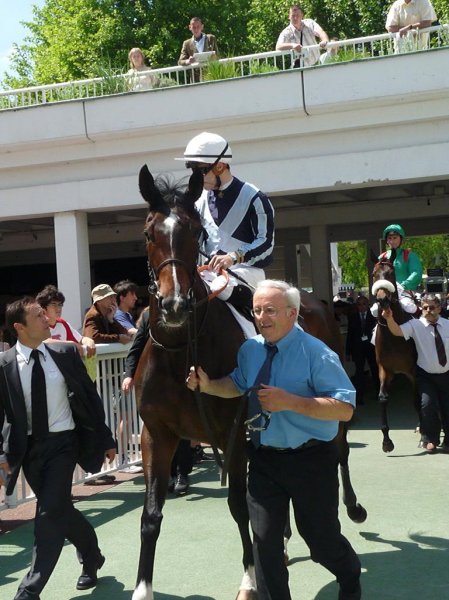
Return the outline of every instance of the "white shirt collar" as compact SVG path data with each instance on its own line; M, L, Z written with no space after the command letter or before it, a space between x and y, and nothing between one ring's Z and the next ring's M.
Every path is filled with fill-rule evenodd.
M28 365L31 357L31 353L33 349L23 344L18 340L16 344L16 351L18 355L19 353ZM45 360L47 356L47 349L43 342L36 348L43 354L44 360Z

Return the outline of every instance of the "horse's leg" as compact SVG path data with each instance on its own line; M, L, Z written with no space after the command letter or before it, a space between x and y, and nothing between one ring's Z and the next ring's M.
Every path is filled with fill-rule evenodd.
M338 451L340 470L340 474L342 486L342 498L349 517L353 522L360 523L364 522L367 517L367 512L365 508L357 502L357 498L351 483L349 468L349 445L347 439L348 424L341 422L339 425L339 430L336 438L336 442Z
M385 454L394 450L394 445L389 435L389 429L387 409L389 398L388 390L393 377L392 374L388 373L382 366L379 366L379 376L380 384L378 400L379 399L381 414L381 429L383 436L382 448Z
M146 487L143 510L141 520L141 545L136 586L131 600L154 600L152 584L155 552L157 540L159 536L162 517L162 511L167 491L171 462L179 440L161 424L159 430L153 423L151 436L146 427L143 428L141 437L142 461L145 477Z
M247 463L245 450L242 444L237 443L232 450L232 457L229 466L229 481L228 504L231 514L238 526L243 548L243 561L244 573L236 600L257 600L252 542L249 529L249 516L246 498Z

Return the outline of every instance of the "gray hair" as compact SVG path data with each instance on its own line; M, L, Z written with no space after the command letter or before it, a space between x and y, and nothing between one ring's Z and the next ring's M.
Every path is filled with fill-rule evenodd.
M295 308L299 314L300 306L300 293L299 289L282 280L266 279L257 283L256 287L256 291L264 289L277 289L282 290L286 298L288 306Z

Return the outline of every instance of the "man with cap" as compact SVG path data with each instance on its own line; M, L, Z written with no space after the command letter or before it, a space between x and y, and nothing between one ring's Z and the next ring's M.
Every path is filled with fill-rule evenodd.
M232 158L232 151L227 141L221 136L215 133L203 132L190 140L185 150L183 159L187 168L201 171L204 179L204 187L203 194L197 202L196 207L200 214L205 233L203 249L207 257L210 274L214 274L214 279L211 283L211 289L216 292L225 285L224 277L218 274L225 269L229 269L231 273L228 285L217 295L221 299L227 301L240 310L250 307L252 295L251 290L257 283L265 278L264 268L271 263L274 244L274 209L268 197L252 184L241 181L232 175L230 165ZM233 278L232 273L238 276Z
M83 335L92 338L96 344L101 343L119 343L126 344L132 340L132 336L128 332L114 317L117 307L116 294L108 284L98 284L91 292L93 304L86 314L84 320L83 331Z
M398 224L391 224L386 227L383 232L383 237L387 246L387 250L379 256L379 260L386 259L390 260L394 266L399 298L402 307L406 312L411 314L415 313L417 308L413 298L413 293L421 283L423 270L421 262L417 254L408 249L402 248L402 243L405 237L405 232L402 226ZM378 308L376 303L371 309L371 313L377 318Z

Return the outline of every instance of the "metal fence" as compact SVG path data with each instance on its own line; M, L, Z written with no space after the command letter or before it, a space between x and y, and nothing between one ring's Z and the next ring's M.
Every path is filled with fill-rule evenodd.
M276 51L233 57L185 66L177 66L138 72L131 75L125 73L115 74L111 71L109 75L92 79L0 91L0 110L14 109L70 100L85 99L130 92L140 93L146 86L140 86L138 82L151 77L151 91L168 87L194 85L205 81L226 79L289 70L309 52L320 48L318 44L304 47L301 54L291 51ZM384 57L399 53L420 51L449 46L449 24L427 28L418 32L412 31L401 39L398 34L387 33L373 36L368 36L327 43L326 51L338 49L334 56L330 56L326 64Z
M134 391L129 394L123 394L120 389L124 371L124 363L129 347L121 344L98 344L97 349L97 370L96 383L98 391L103 400L106 417L106 422L117 439L118 446L116 459L112 465L105 464L100 474L111 473L120 469L127 469L141 460L140 435L142 423L138 415ZM33 494L22 472L21 473L12 496L0 497L0 510L16 506L34 498ZM78 465L74 471L73 484L94 479L98 474L85 473ZM1 488L0 493L4 493L4 488Z

